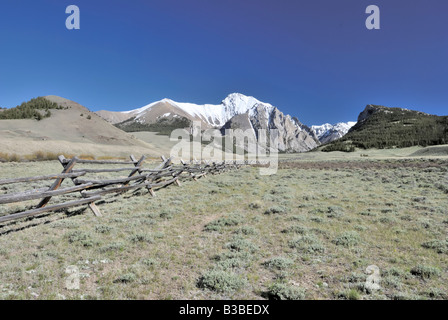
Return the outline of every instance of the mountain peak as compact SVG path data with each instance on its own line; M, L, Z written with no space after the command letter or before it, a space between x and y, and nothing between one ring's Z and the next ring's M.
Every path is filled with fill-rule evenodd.
M225 105L236 104L240 105L244 104L244 105L252 107L256 105L257 104L261 104L271 106L270 104L259 101L259 100L252 96L247 96L243 94L239 93L231 93L221 102Z
M177 103L176 102L168 98L165 98L163 99L157 102L160 102L173 104Z
M251 96L247 96L243 94L239 93L232 93L227 96L221 103L224 107L224 112L229 120L233 115L242 114L249 112L251 116L252 115L257 112L257 108L261 107L270 114L275 108L271 104L262 102L255 98Z
M313 125L310 129L314 132L321 143L327 143L333 141L342 137L356 124L356 122L350 121L345 123L344 122L340 122L334 125L327 123L320 125Z

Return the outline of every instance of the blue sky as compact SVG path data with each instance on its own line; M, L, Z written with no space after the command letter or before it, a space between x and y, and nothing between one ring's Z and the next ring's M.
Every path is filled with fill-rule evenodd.
M5 0L0 3L0 107L12 107L33 97L54 94L76 101L93 110L107 109L120 111L137 108L163 98L170 98L178 102L218 103L230 93L239 92L273 104L284 112L296 116L307 125L355 120L366 104L379 104L394 107L404 107L441 115L448 115L448 2L444 0L409 1L395 0L275 0L192 0L134 1L56 0ZM369 30L365 27L366 7L373 4L381 9L381 30ZM80 30L67 30L65 7L76 4L81 12Z

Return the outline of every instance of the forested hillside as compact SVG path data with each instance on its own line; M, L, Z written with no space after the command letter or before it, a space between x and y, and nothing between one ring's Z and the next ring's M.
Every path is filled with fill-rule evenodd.
M395 148L409 147L418 145L423 146L435 145L448 143L448 116L441 116L431 115L416 111L398 108L390 108L382 106L370 105L360 114L357 124L351 128L349 132L342 138L323 147L321 151L354 151L355 148L361 148L365 149L374 148Z

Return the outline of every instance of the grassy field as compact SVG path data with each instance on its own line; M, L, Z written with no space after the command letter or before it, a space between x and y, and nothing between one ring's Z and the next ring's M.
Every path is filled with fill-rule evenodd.
M98 204L104 216L96 219L88 210L76 209L50 214L31 220L0 225L0 299L322 299L448 299L448 158L403 159L376 157L347 159L334 153L325 160L314 161L312 152L300 160L281 161L278 173L272 176L260 176L258 168L250 167L194 181L184 181L181 187L173 186L158 191L154 199L145 191L107 198ZM51 173L61 168L56 161L23 163L1 163L1 178ZM381 279L379 291L366 287L367 268L372 265L379 267ZM67 268L75 265L80 271L80 290L66 289ZM0 214L17 207L0 208ZM12 192L4 187L1 193ZM286 154L283 160L294 157Z

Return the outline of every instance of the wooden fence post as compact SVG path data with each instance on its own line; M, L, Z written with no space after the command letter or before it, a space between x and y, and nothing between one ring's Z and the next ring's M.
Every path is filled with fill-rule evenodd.
M58 158L64 168L62 172L63 173L69 173L75 165L77 160L76 156L69 162L65 165L62 163L62 159L66 159L62 155L58 157ZM49 191L58 189L64 180L64 178L60 178L55 180L53 184L49 189ZM50 200L51 196L47 197L46 197L40 201L40 202L37 206L37 208L41 208L46 206Z
M75 164L78 159L77 157L74 157L71 161L66 164L65 157L62 155L58 157L59 161L64 168L64 173L66 173L66 171L71 171ZM88 206L95 216L100 217L102 216L101 212L94 202L89 202ZM85 195L85 190L80 191L80 193L83 198L87 198L86 193ZM71 178L73 183L76 185L78 185L75 178ZM73 165L71 167L70 165L73 161Z
M140 167L142 163L145 159L146 158L144 155L137 161L134 155L130 155L130 159L134 162L136 167ZM146 188L153 198L154 196L155 198L155 193L152 188L148 185ZM133 170L129 176L129 177L136 173L137 171L140 175L142 172L142 170L140 169L137 169Z
M132 155L130 155L130 158L132 162L134 162L135 167L137 167L136 169L132 170L130 174L127 176L129 177L133 176L136 172L140 173L142 172L140 168L140 167L142 163L145 159L146 158L143 154L142 156L137 162L136 158ZM127 185L129 183L127 183L123 185Z

